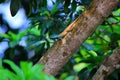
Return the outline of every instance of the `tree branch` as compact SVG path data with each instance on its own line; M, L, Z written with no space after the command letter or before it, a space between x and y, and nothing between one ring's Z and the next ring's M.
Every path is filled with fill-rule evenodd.
M103 22L103 21L111 12L119 3L120 1L118 0L93 0L92 2L86 11L85 11L70 25L61 33L61 35L63 38L63 39L56 41L52 47L47 51L46 55L45 55L40 59L38 63L40 64L44 64L46 65L44 71L52 75L56 75L59 71L67 62L72 56L73 54L87 38L93 33L97 26Z
M120 47L116 49L112 52L114 53L109 56L110 57L105 58L105 59L100 67L96 73L91 80L105 80L106 77L110 74L116 69L119 69L120 67L120 62L119 64L120 60Z

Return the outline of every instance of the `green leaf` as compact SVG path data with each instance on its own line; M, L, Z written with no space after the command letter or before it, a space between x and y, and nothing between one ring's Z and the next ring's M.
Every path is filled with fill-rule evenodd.
M111 23L117 23L118 21L118 20L112 17L110 17L109 19L108 17L108 22Z
M7 79L12 80L17 80L15 79L19 80L15 77L17 76L12 72L6 69L0 69L0 76L1 74L0 80L9 80Z
M36 36L40 36L40 30L39 30L36 28L32 28L29 32L35 35Z
M89 66L91 64L87 63L78 63L80 64L76 64L74 67L74 70L78 72L79 72L83 69Z
M16 41L10 41L9 43L9 47L13 48L13 47L17 45L19 43Z
M74 80L75 78L75 76L70 76L65 79L66 80Z
M114 31L115 33L120 34L120 26L116 24L113 25Z
M3 69L2 63L2 59L0 57L0 69Z
M21 69L22 69L24 74L26 77L26 79L31 72L31 69L33 64L32 63L22 62L20 64Z
M69 73L65 72L63 73L62 73L59 79L62 80L68 76L68 74Z
M17 41L16 34L12 33L14 32L9 31L8 34L11 38L10 39L10 40Z
M16 65L11 61L9 60L4 60L5 63L9 64L13 71L15 72L17 76L17 80L25 80L24 77L22 70Z
M51 11L51 15L54 15L58 10L57 6L63 1L61 0L57 1L53 6Z
M23 36L25 36L27 34L28 30L27 30L20 32L17 36L17 40L21 40Z
M111 13L115 16L120 16L120 9L119 8Z
M50 15L49 11L45 10L44 12L40 13L40 16L46 15L49 16Z
M98 55L97 54L95 51L91 50L90 49L89 54L94 57Z
M43 65L36 65L38 64L34 65L32 68L32 72L33 71L36 73L42 72L42 71L44 67Z
M8 34L4 34L0 33L0 37L6 38L10 39L11 38Z

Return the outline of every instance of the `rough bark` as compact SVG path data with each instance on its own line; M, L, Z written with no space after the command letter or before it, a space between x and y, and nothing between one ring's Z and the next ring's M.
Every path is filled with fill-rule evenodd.
M105 77L106 79L109 74L110 74L116 69L120 68L120 62L119 64L120 60L120 47L116 49L115 49L112 54L108 57L106 58L105 59L100 67L96 73L91 80L105 80Z
M53 46L47 51L46 55L45 55L40 59L38 63L41 64L45 64L45 68L44 71L52 75L56 75L59 71L67 62L72 56L73 54L80 46L94 31L98 25L102 23L105 18L109 15L114 8L118 5L120 1L118 0L93 0L91 4L90 5L87 10L86 10L71 24L61 33L61 35L63 38L55 42Z

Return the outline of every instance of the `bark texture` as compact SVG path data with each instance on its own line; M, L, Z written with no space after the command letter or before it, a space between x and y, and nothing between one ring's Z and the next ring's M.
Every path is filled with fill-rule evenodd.
M45 55L40 59L38 63L40 64L44 64L46 65L44 71L48 73L48 74L55 75L59 72L59 71L67 62L72 56L73 54L80 46L94 31L98 25L102 23L105 18L108 17L108 16L114 8L118 5L120 1L118 0L93 0L91 4L90 5L87 10L86 10L71 24L61 33L62 39L55 42L53 46L47 51L46 55Z
M116 69L120 68L120 47L116 49L115 49L111 55L109 57L105 58L105 59L100 67L96 73L91 80L106 80L107 76L110 74Z

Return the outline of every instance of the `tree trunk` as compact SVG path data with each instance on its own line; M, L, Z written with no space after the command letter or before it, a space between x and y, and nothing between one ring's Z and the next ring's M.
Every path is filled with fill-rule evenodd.
M118 0L93 0L91 4L90 5L87 10L86 10L71 24L61 33L62 39L57 40L54 44L47 52L39 61L38 63L41 64L45 64L45 69L43 70L49 74L54 75L56 75L59 71L67 62L72 56L74 52L78 49L79 49L80 45L92 34L99 24L101 24L106 17L108 17L108 16L114 8L118 5L120 1Z
M109 57L105 58L105 59L96 73L91 80L106 80L107 76L112 73L115 69L119 69L120 67L120 47L116 49L115 49L111 55Z

